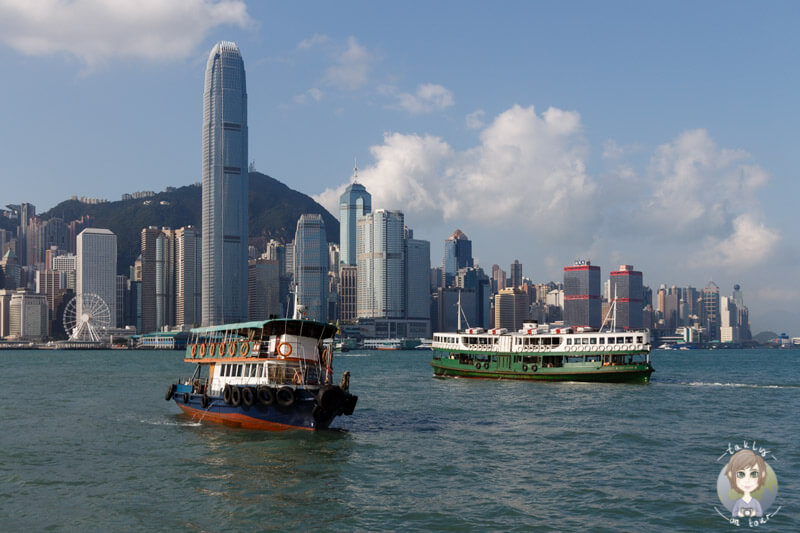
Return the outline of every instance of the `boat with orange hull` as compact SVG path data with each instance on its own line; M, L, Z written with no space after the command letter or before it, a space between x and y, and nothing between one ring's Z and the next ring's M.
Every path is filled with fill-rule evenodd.
M332 340L336 332L336 326L315 321L293 318L231 324L193 329L187 344L185 362L196 364L195 372L190 379L180 379L170 385L165 396L166 401L172 400L188 415L198 420L220 423L250 429L278 431L293 429L315 430L326 429L337 416L352 414L358 398L349 392L349 372L343 372L340 384L333 384L332 355Z

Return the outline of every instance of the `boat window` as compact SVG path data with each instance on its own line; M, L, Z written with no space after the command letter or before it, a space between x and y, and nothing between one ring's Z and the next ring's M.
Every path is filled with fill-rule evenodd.
M236 377L241 377L242 375L242 366L244 365L236 365Z
M587 338L583 338L582 340L582 344L584 345L588 345L589 343L589 339Z
M626 338L625 342L628 343L633 343L633 337L632 336L630 337L626 337L625 340Z
M597 338L593 337L591 338L590 339L590 344L594 345L597 344Z
M643 343L643 337L641 336L637 336L637 343Z
M616 343L619 344L625 343L624 342L624 337L617 337L616 339Z
M572 345L572 338L567 338L566 340L566 344L568 345Z

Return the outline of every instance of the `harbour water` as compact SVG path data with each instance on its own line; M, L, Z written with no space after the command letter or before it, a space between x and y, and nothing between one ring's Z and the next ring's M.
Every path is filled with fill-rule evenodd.
M334 420L335 431L264 433L193 422L163 397L169 382L192 372L179 352L109 351L2 351L4 378L0 394L0 531L256 531L260 530L403 531L654 530L685 531L738 529L715 511L722 509L715 487L728 446L756 443L771 452L768 460L779 480L778 497L770 513L781 507L760 529L795 530L800 522L800 351L759 350L653 351L655 371L650 385L510 382L432 379L429 351L353 352L336 355L335 371L351 370L351 391L360 397L354 416Z

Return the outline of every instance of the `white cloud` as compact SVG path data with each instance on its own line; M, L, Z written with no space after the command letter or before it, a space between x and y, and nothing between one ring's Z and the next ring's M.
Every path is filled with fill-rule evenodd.
M328 41L328 36L323 34L314 34L311 38L305 39L299 43L298 42L297 48L299 50L311 48L317 45L324 43Z
M465 120L467 128L472 129L480 129L485 125L483 121L483 117L485 116L485 110L479 109L471 113L466 116Z
M454 100L451 92L443 86L429 83L419 85L415 94L403 93L397 95L400 107L413 113L421 113L444 109L454 104Z
M781 235L765 218L754 195L767 181L767 175L745 151L720 148L703 129L685 132L654 150L649 165L625 160L643 147L620 153L612 173L592 174L586 168L589 153L579 113L550 108L539 114L531 107L514 106L493 118L481 131L478 145L457 151L444 139L432 135L386 132L382 143L370 148L374 164L359 168L359 179L373 196L373 208L402 209L411 228L460 227L476 240L495 240L482 246L502 246L507 255L509 238L520 244L520 250L533 249L539 262L549 258L563 262L581 256L612 264L637 263L654 271L666 267L683 269L683 273L702 276L719 269L735 276L768 262L781 247ZM338 199L346 183L318 195L315 199L335 213L338 209ZM489 258L497 254L483 251Z
M757 189L766 183L768 177L765 171L751 162L751 156L745 151L719 148L706 131L700 129L684 132L672 142L660 146L651 160L649 171L650 191L641 213L649 222L648 229L664 237L683 241L696 238L700 235L709 235L724 238L730 230L734 218L753 209L756 203L753 196Z
M368 77L368 72L370 64L373 60L372 56L363 46L359 44L356 38L351 36L348 40L348 44L347 49L336 57L333 65L326 69L324 77L325 82L340 89L347 90L354 90L359 88L366 84Z
M0 40L23 54L37 56L65 54L77 57L89 67L120 57L143 59L149 61L166 61L186 58L194 52L212 28L221 25L232 25L247 27L253 23L242 0L187 0L166 2L157 0L119 1L111 0L75 0L68 2L56 0L0 0Z
M585 242L584 228L591 225L587 219L596 215L590 204L596 185L585 173L585 150L578 114L550 108L540 116L530 107L515 106L500 115L482 132L480 145L459 153L441 138L428 135L386 133L383 144L370 148L376 164L359 170L359 179L373 195L373 206L404 210L408 218L421 223L440 223L444 221L466 221L497 228L515 224L560 236L568 236ZM321 194L315 199L330 209L335 207L341 188Z
M312 101L318 103L323 99L324 95L323 91L317 88L312 88L303 93L295 96L293 99L295 103L302 105L309 103Z
M747 269L761 264L771 256L779 242L780 238L776 231L767 227L763 222L757 220L754 214L748 213L739 216L733 220L733 231L726 238L716 241L710 236L707 240L707 247L698 252L693 259L694 266L707 267L720 267L740 269Z

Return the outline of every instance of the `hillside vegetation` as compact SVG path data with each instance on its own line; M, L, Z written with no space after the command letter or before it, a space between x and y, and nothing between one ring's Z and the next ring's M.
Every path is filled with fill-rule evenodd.
M191 185L178 188L173 191L157 193L154 197L96 204L86 204L76 200L68 200L40 215L43 220L58 216L67 222L86 216L91 217L91 227L108 228L117 235L118 243L117 271L128 276L130 267L140 253L140 235L143 228L151 226L177 228L190 225L201 228L201 186ZM313 213L322 215L326 228L328 242L339 242L339 221L324 208L307 195L291 189L277 180L258 172L250 172L249 177L249 243L263 251L267 242L271 239L286 242L293 240L297 222L301 214Z

